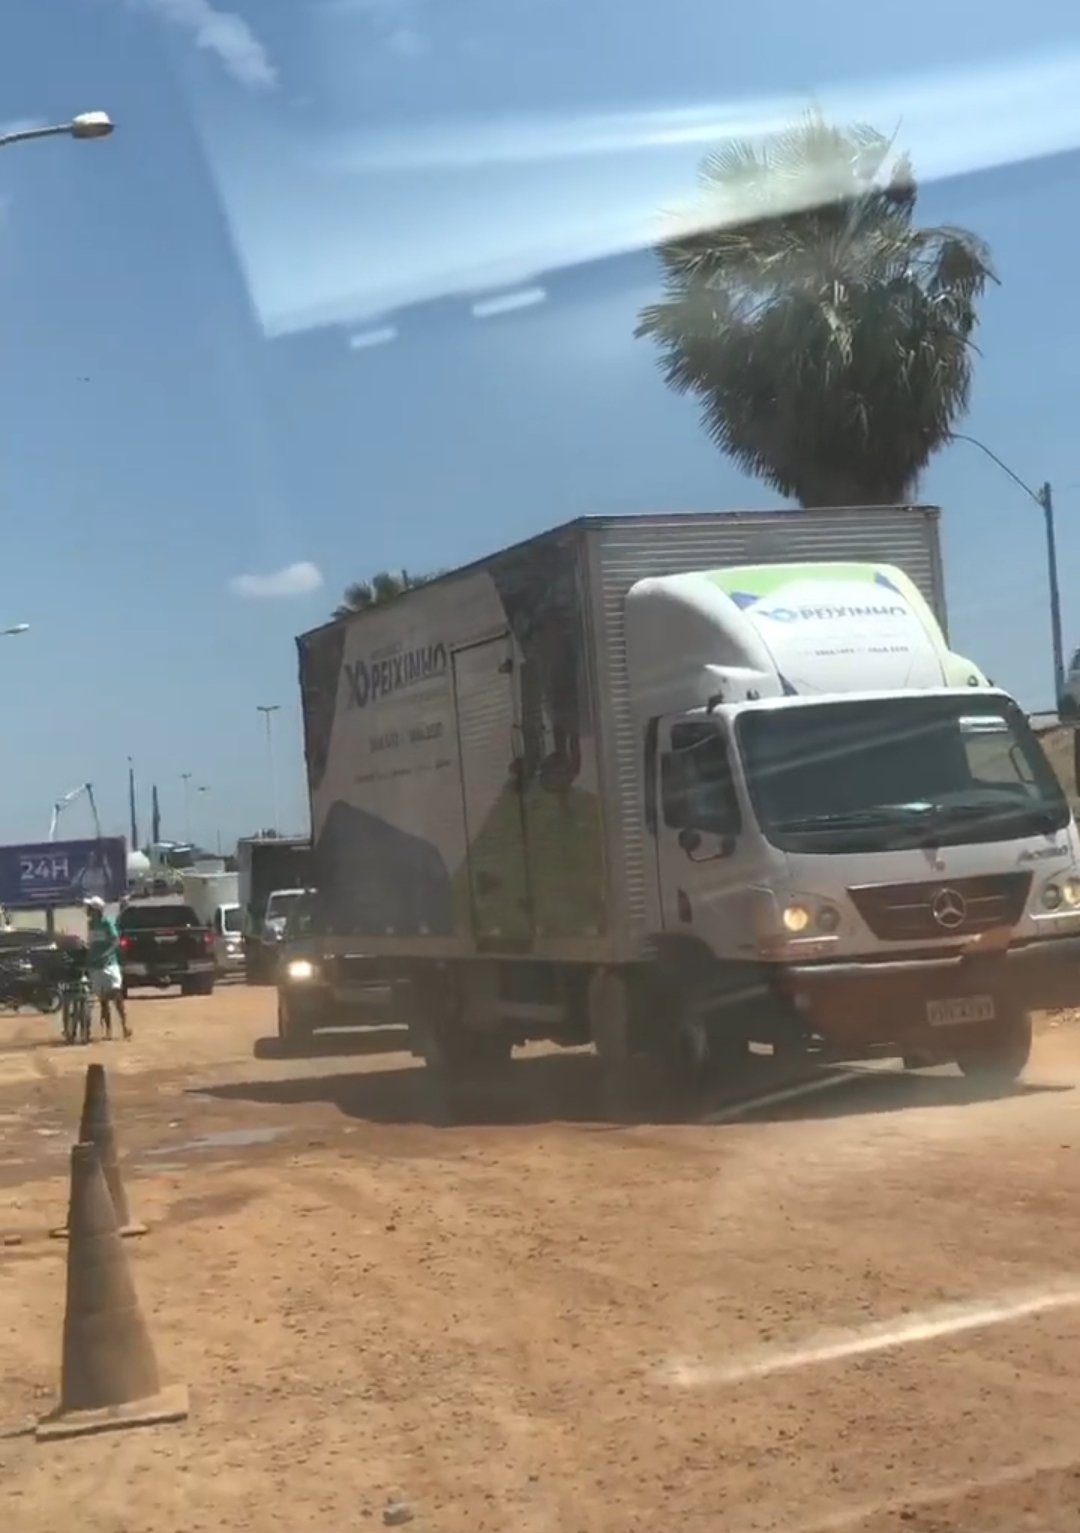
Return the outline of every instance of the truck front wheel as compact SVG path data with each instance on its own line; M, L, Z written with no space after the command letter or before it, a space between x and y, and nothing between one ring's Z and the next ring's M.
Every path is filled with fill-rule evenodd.
M958 1052L956 1061L964 1076L990 1087L1005 1087L1015 1083L1029 1062L1032 1046L1032 1020L1031 1013L1018 1006L1004 1006L999 1002L1001 1013L994 1023L989 1025L962 1050Z

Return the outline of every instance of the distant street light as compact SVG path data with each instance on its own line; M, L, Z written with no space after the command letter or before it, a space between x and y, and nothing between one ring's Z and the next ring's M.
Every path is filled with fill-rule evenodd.
M16 129L0 136L0 147L41 138L64 136L80 139L96 139L106 137L113 133L115 126L107 113L100 111L81 113L65 124Z
M280 705L256 705L257 712L263 715L265 721L271 793L272 827L275 833L278 829L278 811L276 770L274 754L272 725L273 715L280 711Z
M19 623L0 629L0 636L16 636L24 633L28 631L30 627L29 623Z

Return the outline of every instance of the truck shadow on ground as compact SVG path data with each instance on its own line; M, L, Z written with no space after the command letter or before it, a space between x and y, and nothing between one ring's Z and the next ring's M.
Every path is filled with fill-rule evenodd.
M989 1091L960 1076L815 1068L794 1075L766 1060L726 1089L688 1092L654 1079L616 1097L606 1088L595 1056L563 1054L516 1060L506 1072L493 1078L445 1085L436 1081L420 1065L393 1065L385 1069L224 1083L198 1088L205 1097L283 1107L325 1104L351 1119L380 1124L442 1126L508 1126L535 1123L574 1123L601 1131L635 1125L780 1121L897 1112L917 1107L958 1108L980 1102L1073 1088L1022 1083L1012 1089Z

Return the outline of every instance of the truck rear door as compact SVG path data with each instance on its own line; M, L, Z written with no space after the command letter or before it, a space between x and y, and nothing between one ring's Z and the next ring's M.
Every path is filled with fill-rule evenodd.
M467 876L474 934L478 940L499 943L531 938L532 921L527 852L515 726L517 719L515 663L512 639L507 635L454 652L453 674L467 848Z

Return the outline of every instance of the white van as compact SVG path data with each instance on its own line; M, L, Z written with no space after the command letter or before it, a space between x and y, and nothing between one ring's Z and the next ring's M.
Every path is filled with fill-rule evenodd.
M244 967L244 955L242 930L243 920L243 910L238 902L218 904L213 914L212 927L214 934L214 954L216 971L219 978L242 974Z

